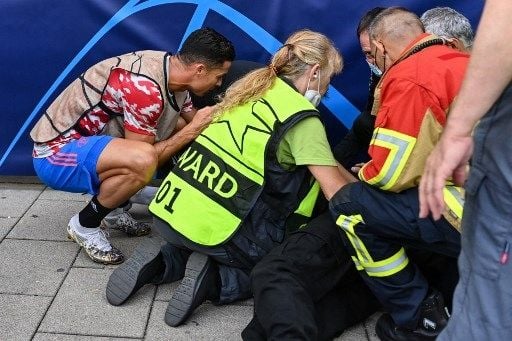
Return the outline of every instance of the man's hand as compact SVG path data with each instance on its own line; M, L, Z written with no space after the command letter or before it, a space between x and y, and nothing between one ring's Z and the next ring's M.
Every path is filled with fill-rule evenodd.
M189 124L187 125L196 133L196 137L210 124L213 118L213 115L212 115L214 107L204 107L196 112L196 113Z
M188 144L198 137L203 130L207 127L212 120L213 107L206 107L197 111L189 123L185 125L179 130L178 130L167 139L156 143L155 146L159 159L159 166L161 166L167 162L173 156Z
M363 161L362 163L358 163L353 166L350 168L353 173L357 174L360 170L365 164Z
M439 219L444 209L444 202L443 189L448 179L451 177L456 185L462 186L466 179L467 165L473 151L473 141L471 136L455 136L447 134L443 134L440 140L426 161L426 167L419 186L420 218L426 218L430 212L435 220Z

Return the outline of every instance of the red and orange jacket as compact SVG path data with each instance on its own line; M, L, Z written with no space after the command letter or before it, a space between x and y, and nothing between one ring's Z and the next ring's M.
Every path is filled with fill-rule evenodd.
M363 166L359 173L360 179L383 190L398 192L418 185L425 166L426 159L438 140L446 120L448 111L459 90L468 61L469 56L445 45L432 45L437 37L429 34L423 34L406 48L399 59L385 72L376 89L373 109L376 119L373 136L369 148L370 161Z

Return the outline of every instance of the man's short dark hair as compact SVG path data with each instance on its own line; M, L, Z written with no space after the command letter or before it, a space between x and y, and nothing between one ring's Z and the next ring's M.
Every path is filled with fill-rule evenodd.
M217 68L222 66L227 61L233 61L235 58L235 50L233 44L225 37L211 28L201 28L191 33L184 42L178 54L179 59L186 64L189 64L199 62L206 64L208 68Z
M365 13L359 22L356 33L358 33L357 34L358 39L362 32L367 31L371 23L377 15L385 9L385 7L374 7Z

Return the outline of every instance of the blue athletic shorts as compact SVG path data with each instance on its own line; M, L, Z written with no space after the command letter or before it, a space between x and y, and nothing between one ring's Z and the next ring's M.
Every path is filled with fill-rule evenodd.
M33 158L33 162L34 168L38 176L45 184L54 189L70 192L81 193L88 193L95 196L98 193L100 182L96 168L99 157L106 146L114 137L109 136L91 136L87 137L82 137L67 144L58 152L45 158Z

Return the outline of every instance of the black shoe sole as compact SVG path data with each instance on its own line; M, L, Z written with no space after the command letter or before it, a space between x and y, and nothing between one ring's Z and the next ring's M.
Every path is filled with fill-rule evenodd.
M170 300L164 316L165 323L172 327L176 327L180 325L191 315L195 308L201 304L205 299L199 299L199 301L195 301L200 285L211 266L211 262L207 256L201 253L193 252L190 256L187 262L185 273L180 285L176 288Z
M109 303L115 306L121 305L139 289L146 284L151 282L152 279L162 271L163 260L160 251L161 246L159 238L145 238L136 248L130 258L125 262L114 270L110 277L106 287L106 296Z

